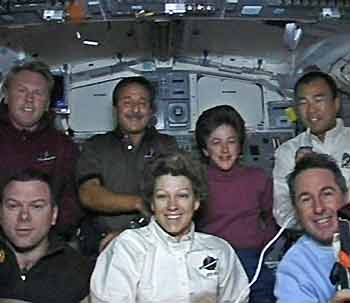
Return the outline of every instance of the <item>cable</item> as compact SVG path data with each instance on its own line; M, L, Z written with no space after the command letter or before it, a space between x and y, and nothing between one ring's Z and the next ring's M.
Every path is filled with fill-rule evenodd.
M246 288L244 288L238 297L238 299L234 302L239 303L242 298L242 297L250 288L257 280L258 278L262 267L264 256L266 252L270 247L280 236L287 227L290 222L294 219L293 217L289 217L285 223L282 226L278 232L265 246L261 252L258 263L256 271L252 279Z

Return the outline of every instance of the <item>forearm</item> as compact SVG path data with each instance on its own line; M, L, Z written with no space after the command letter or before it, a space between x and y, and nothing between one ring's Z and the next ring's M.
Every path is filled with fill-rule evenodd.
M83 183L79 188L79 194L82 205L87 208L91 210L113 214L112 213L128 212L137 211L143 211L144 207L143 201L141 197L137 195L115 193L110 191L101 185L97 179L92 179Z

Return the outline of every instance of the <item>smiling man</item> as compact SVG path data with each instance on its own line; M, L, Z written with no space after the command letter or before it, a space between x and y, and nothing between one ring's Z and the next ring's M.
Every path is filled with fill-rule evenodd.
M54 84L54 80L49 68L44 62L34 61L15 66L7 74L2 87L5 98L0 108L0 159L0 187L8 177L24 169L35 168L54 177L55 186L62 195L60 202L60 212L56 226L63 237L68 238L73 234L82 214L79 204L74 183L75 164L78 156L78 149L71 139L62 132L56 129L54 125L54 116L49 111L50 97Z
M92 265L70 247L57 239L51 231L56 222L58 214L58 208L51 185L51 181L47 175L35 170L26 170L13 176L5 183L0 202L0 223L2 229L0 233L0 298L24 300L39 303L77 303L87 296L89 291L89 280L92 269Z
M296 110L300 119L306 130L294 138L284 143L276 150L275 157L275 163L273 171L274 187L274 201L273 212L277 222L281 226L291 217L295 219L288 226L293 229L298 228L294 210L292 206L286 181L286 177L294 168L296 160L300 158L301 152L305 153L305 149L309 152L322 153L330 155L335 159L347 181L348 185L350 180L350 128L344 126L342 119L337 118L341 105L336 84L333 78L329 75L319 71L315 71L303 75L297 82L294 89Z
M162 154L177 150L175 138L158 132L152 124L152 118L156 111L155 90L152 85L146 78L137 76L122 79L116 86L113 92L113 105L118 122L117 129L102 135L97 135L88 140L84 145L82 154L78 162L77 173L81 202L88 209L94 211L93 225L96 226L97 237L110 233L106 240L115 233L129 227L131 221L142 214L147 216L144 202L140 195L139 185L144 168L147 162ZM88 254L97 253L98 243L90 243L88 249L84 252ZM91 232L86 238L93 238Z
M338 230L338 222L337 211L348 202L348 190L345 179L335 161L328 155L314 153L303 157L296 165L295 170L288 176L288 183L292 202L295 208L298 219L305 231L305 235L300 238L290 249L284 257L278 267L276 277L275 293L278 303L306 302L331 303L349 302L350 294L336 293L336 287L331 283L330 278L331 271L336 261L336 255L332 245L333 236Z

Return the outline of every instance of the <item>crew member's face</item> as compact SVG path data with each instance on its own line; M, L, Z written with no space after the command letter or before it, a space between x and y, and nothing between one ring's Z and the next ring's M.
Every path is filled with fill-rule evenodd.
M345 204L347 197L341 191L335 180L333 173L326 169L317 169L315 168L306 170L297 176L295 181L295 204L297 213L301 224L304 228L307 234L323 244L328 245L332 244L333 234L339 230L338 229L337 210Z
M231 169L234 164L238 161L240 154L241 148L238 135L235 129L228 125L224 124L216 128L210 135L207 141L207 148L203 151L206 156L209 157L210 161L217 165L221 170L227 170Z
M45 77L38 73L24 70L14 76L8 87L7 96L7 100L9 111L9 117L12 123L16 128L31 131L36 129L43 114L47 109L50 96L48 82Z
M200 202L195 198L191 182L186 176L180 176L164 175L157 178L154 191L153 202L151 206L158 224L170 235L180 239L190 231L194 212L199 208Z
M9 241L16 250L22 252L31 250L47 244L49 229L56 223L57 213L57 208L51 204L50 189L46 183L39 181L27 181L23 182L13 181L6 186L4 190L2 202L0 206L0 220L3 231Z
M326 132L336 126L336 116L340 107L340 101L338 97L333 99L331 90L326 81L322 79L317 79L309 83L300 86L297 92L297 109L302 122L306 127L310 128L312 133L323 140Z
M142 134L149 122L153 114L151 107L150 100L150 95L147 89L143 86L137 83L131 83L122 89L119 93L119 98L116 107L117 115L118 119L118 123L123 130L127 133L132 134Z

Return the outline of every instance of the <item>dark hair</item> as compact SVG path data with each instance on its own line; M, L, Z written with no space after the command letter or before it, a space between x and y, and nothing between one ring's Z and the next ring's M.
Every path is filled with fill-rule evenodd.
M303 75L301 78L299 78L294 87L294 95L296 100L298 92L298 91L302 85L306 85L311 83L317 80L322 80L326 82L330 89L332 94L333 99L334 99L338 96L337 85L335 81L329 74L319 71L313 71Z
M54 85L54 79L51 73L48 65L43 62L39 61L30 61L32 62L27 62L23 64L17 65L11 68L11 69L7 74L3 84L3 88L5 93L7 92L10 86L12 81L17 74L23 71L29 71L35 73L37 73L41 75L47 80L48 84L49 94L52 90Z
M205 110L199 117L196 123L195 135L198 148L204 157L203 150L207 148L207 141L210 135L214 130L222 125L227 125L232 127L237 133L240 145L243 147L245 139L246 133L245 126L245 122L241 116L232 106L226 105L221 105Z
M144 77L140 76L132 76L134 77L130 77L124 78L118 82L113 91L113 106L116 106L118 102L119 98L120 91L124 88L131 84L138 84L142 86L148 91L150 98L149 102L150 102L151 109L152 109L154 113L156 110L155 98L156 92L154 87L151 82Z
M51 200L51 204L56 207L56 201L54 191L53 192L52 180L49 175L38 170L29 168L18 172L12 175L7 179L2 188L0 199L1 197L0 203L2 203L3 195L6 188L11 182L20 182L39 181L45 183L48 187L50 192Z
M178 152L167 155L164 155L157 158L145 169L144 178L141 186L144 200L149 209L153 199L153 197L156 180L158 177L166 175L179 176L185 176L190 180L195 198L200 201L201 205L207 200L208 192L206 177L206 175L202 167L199 162L191 158L190 154L183 152Z
M339 167L336 162L330 155L324 154L311 153L307 154L297 162L293 171L293 172L288 175L287 179L291 200L294 206L295 204L295 183L296 177L305 171L309 169L324 169L329 171L333 173L336 183L339 187L341 191L344 195L348 192L348 188L344 177Z

